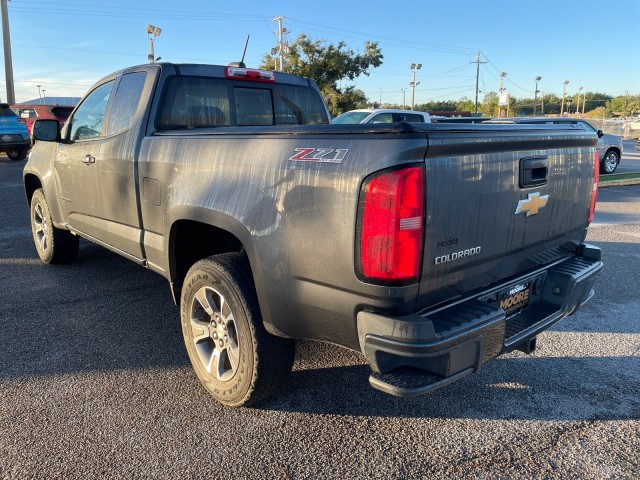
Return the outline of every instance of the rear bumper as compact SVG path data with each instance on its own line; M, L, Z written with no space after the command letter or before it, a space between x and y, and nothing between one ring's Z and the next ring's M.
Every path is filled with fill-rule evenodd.
M367 312L360 312L357 317L360 346L373 371L369 382L376 388L395 395L408 397L426 393L475 372L485 363L503 353L519 348L530 350L535 336L575 311L593 296L593 283L604 266L600 260L600 248L583 244L581 255L530 273L526 276L492 288L443 308L418 312L404 317L393 317ZM528 307L519 313L508 317L498 303L492 301L502 289L528 281L532 286L532 300Z

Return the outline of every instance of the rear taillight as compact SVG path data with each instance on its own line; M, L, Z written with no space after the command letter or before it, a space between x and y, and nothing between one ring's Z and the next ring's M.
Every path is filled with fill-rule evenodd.
M596 150L594 157L594 168L592 188L590 206L588 221L589 225L594 217L597 200L598 192L599 177L600 163L600 157L598 152Z
M423 245L424 213L424 167L410 167L377 175L366 181L362 187L359 224L360 229L359 262L360 275L364 281L372 280L376 283L390 283L403 284L414 283L419 279Z

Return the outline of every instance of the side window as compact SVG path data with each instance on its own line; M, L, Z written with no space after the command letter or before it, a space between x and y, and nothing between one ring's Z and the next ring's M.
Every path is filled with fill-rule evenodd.
M411 122L424 123L424 118L422 115L418 114L413 114L409 113L405 114L403 113L399 113L401 114L393 114L395 123L396 122L402 122L400 121Z
M100 137L102 133L103 126L103 122L111 91L114 84L114 80L100 86L90 93L78 108L73 116L70 134L70 140L85 140Z
M271 90L267 89L241 88L234 88L235 97L237 120L237 124L243 126L270 125L274 125L274 115L271 94Z
M164 99L158 116L157 125L158 129L178 129L209 128L218 126L231 125L231 119L227 83L218 79L194 77L173 77L167 81L167 85L164 92Z
M117 88L110 113L109 118L107 135L113 135L124 131L128 129L132 126L134 118L142 93L146 79L146 72L136 72L123 75Z
M392 113L382 113L380 114L379 114L374 117L369 121L366 123L393 123Z
M283 85L275 85L273 89L274 104L275 110L275 122L278 125L295 124L301 125L306 124L325 124L329 123L325 107L319 94L313 89L304 87Z

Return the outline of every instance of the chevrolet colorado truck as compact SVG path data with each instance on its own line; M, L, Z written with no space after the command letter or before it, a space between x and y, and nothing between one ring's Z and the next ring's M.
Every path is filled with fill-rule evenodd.
M250 405L275 392L293 366L295 338L328 342L361 352L371 367L370 384L398 397L423 394L469 375L500 354L516 349L532 352L538 334L577 309L592 297L595 278L602 268L599 249L584 243L587 228L594 214L598 180L597 135L574 125L511 125L398 123L362 125L330 125L328 112L314 81L291 75L236 66L186 65L163 63L129 68L105 77L90 89L60 132L57 120L37 120L33 132L37 140L23 173L36 252L44 263L70 263L78 253L79 237L95 242L166 277L179 308L186 350L199 380L218 401L229 406Z

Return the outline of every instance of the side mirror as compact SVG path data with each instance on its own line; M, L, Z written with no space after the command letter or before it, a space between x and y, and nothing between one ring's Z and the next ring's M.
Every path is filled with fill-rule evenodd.
M32 131L34 139L39 141L56 142L60 142L60 125L58 120L46 119L41 120L35 120Z
M597 132L598 138L602 138L604 136L604 132L602 130L598 130Z

